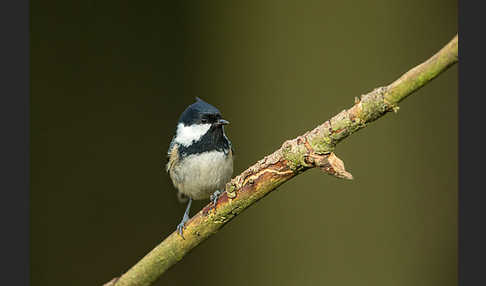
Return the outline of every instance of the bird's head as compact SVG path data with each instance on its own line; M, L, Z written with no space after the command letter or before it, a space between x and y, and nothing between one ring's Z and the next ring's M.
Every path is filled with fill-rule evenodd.
M188 106L181 115L178 122L175 141L185 146L188 146L197 141L208 132L219 132L223 130L223 126L229 124L228 120L223 119L220 111L215 107L199 98L196 97L196 102Z

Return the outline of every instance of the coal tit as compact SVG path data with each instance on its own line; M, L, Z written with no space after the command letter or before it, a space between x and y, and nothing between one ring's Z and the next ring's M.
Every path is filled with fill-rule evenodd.
M198 200L210 198L215 207L219 195L224 191L225 185L231 178L233 171L233 149L230 141L225 134L223 126L230 123L223 119L219 109L196 97L196 102L188 106L179 118L175 134L168 149L166 170L179 194L188 197L188 203L182 220L177 227L177 231L181 236L186 223L189 219L190 208L193 199Z

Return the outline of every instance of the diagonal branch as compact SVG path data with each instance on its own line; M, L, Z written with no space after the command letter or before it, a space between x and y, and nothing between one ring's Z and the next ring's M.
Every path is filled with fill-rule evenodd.
M355 105L348 110L344 110L329 120L312 130L294 139L284 142L281 148L261 160L230 181L226 186L226 192L221 195L215 209L208 204L189 221L184 232L185 240L175 232L170 235L130 269L119 278L115 278L104 285L126 286L131 285L150 285L161 275L172 266L179 261L191 250L214 233L249 206L265 196L282 184L299 174L313 167L318 167L324 172L339 178L352 179L352 175L345 170L343 162L333 153L335 146L341 141L368 124L389 112L398 110L398 103L433 79L458 61L458 34L436 54L426 61L410 70L388 86L378 88L367 94L355 99Z

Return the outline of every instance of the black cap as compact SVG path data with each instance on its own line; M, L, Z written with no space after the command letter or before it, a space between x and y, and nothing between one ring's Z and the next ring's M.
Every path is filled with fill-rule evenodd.
M203 114L207 114L219 117L221 117L221 113L217 108L201 99L198 97L196 97L196 102L188 106L185 110L181 115L178 121L187 125L193 124L199 122Z

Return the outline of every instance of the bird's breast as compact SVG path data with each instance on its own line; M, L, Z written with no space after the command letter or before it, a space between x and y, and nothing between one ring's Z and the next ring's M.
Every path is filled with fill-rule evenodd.
M194 199L204 199L209 197L215 190L224 190L225 185L231 178L233 171L233 159L231 149L229 152L217 151L210 151L197 154L191 154L179 160L178 163L171 168L170 173L171 178L176 188L181 192Z

